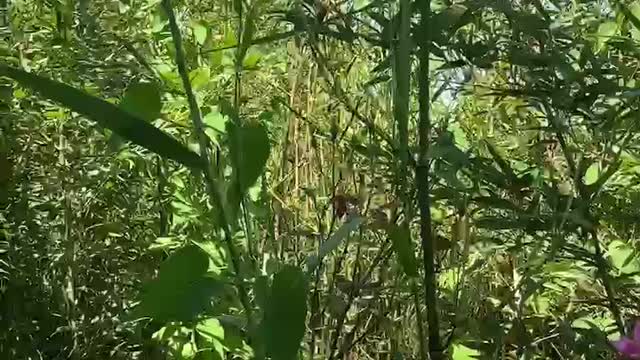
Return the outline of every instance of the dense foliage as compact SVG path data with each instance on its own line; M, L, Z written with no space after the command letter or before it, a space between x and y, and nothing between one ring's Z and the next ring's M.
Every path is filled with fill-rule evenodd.
M0 0L0 329L0 358L5 359L486 359L615 359L617 354L610 342L630 332L640 304L640 249L636 226L640 219L640 91L640 0L219 0Z

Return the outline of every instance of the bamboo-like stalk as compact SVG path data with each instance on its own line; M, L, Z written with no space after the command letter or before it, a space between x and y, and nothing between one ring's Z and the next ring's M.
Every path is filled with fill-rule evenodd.
M418 143L418 158L416 172L416 183L418 195L418 204L420 212L420 232L423 255L423 260L425 299L427 310L428 338L430 359L439 360L443 358L443 351L439 331L439 321L437 301L437 291L434 256L435 248L431 225L429 178L429 167L428 152L430 144L431 119L430 108L431 103L430 92L430 79L429 75L430 61L431 32L430 28L431 8L430 1L421 1L419 5L421 19L420 28L419 60L420 62L418 76L419 98Z
M411 6L409 0L401 0L399 8L400 24L397 45L394 49L394 81L395 85L393 98L394 102L393 109L397 130L399 163L396 171L397 181L397 191L398 197L402 203L405 219L401 224L405 229L404 233L411 237L409 228L413 218L413 203L411 193L408 187L408 181L409 173L403 169L410 169L409 156L409 121L411 74L411 38L410 34L411 26ZM415 310L418 333L419 351L421 359L426 359L421 310L419 304L418 288L413 283L411 287L416 306Z

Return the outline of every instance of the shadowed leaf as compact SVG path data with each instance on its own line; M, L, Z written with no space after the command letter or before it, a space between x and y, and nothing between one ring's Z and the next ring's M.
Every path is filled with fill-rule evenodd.
M264 317L265 342L267 354L274 360L291 360L295 359L305 332L305 323L307 308L307 280L299 268L291 266L287 266L275 274Z
M55 101L70 109L95 121L100 125L111 130L120 136L166 158L171 159L191 168L200 168L204 165L200 157L173 138L142 119L114 105L67 85L11 67L0 65L0 76L5 76L13 79L23 86L32 89L48 99Z

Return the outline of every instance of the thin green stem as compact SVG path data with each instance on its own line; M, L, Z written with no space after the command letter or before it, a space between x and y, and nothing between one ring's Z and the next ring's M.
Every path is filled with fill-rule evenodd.
M394 78L395 82L394 101L394 115L397 127L399 164L396 171L397 177L397 194L403 205L403 210L406 220L401 224L405 229L404 233L411 234L409 228L413 218L413 203L411 193L408 188L408 180L409 174L405 169L410 169L409 154L409 117L412 64L411 59L411 5L409 0L401 0L399 8L400 25L398 35L397 43L394 49ZM412 290L416 304L416 318L421 359L426 360L424 334L421 311L418 301L417 286L412 283Z
M209 143L206 136L200 110L189 79L187 66L182 42L182 38L170 0L162 0L162 4L169 20L169 24L176 51L176 62L179 74L182 80L189 106L191 119L198 137L200 149L200 154L205 164L205 179L210 198L214 201L219 210L219 219L220 225L224 232L224 236L231 260L232 265L236 278L236 285L240 299L246 315L248 328L253 331L255 329L252 314L252 310L247 293L242 283L242 277L240 271L240 256L234 244L228 214L225 210L223 193L217 181L211 164L210 157Z
M625 334L625 329L620 309L616 301L614 292L606 261L603 255L596 229L592 229L590 233L595 249L595 258L597 266L597 271L601 279L607 297L608 307L612 314L616 323L618 330L621 334Z

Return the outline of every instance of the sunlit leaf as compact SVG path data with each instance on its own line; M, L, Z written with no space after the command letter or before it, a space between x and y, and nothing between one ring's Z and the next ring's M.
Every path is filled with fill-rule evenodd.
M227 119L224 115L219 112L214 110L204 116L203 121L205 125L209 128L214 130L219 133L226 133L226 127Z
M203 354L198 359L224 359L225 352L225 348L223 344L225 337L225 333L224 328L218 319L214 318L210 318L202 321L196 325L196 330L198 335L203 340L201 345L199 347L199 351Z
M628 6L621 2L616 3L620 8L627 19L633 24L633 28L631 30L632 37L637 40L640 38L640 1L636 1Z
M198 22L193 22L192 27L193 33L197 43L202 46L205 42L207 37L207 28L202 24Z
M602 50L607 42L611 37L615 35L618 29L618 25L612 21L608 21L599 25L598 30L596 34L597 37L596 42L596 51L598 52Z
M313 272L321 260L336 249L344 240L364 222L364 218L360 217L352 217L339 228L329 239L322 243L317 255L310 256L307 260L307 272Z
M617 269L623 273L634 273L640 271L640 260L635 250L628 244L618 240L609 243L608 252L607 252L612 263Z
M596 183L599 177L600 172L598 163L593 163L586 171L584 176L583 179L585 185L590 185Z
M365 7L371 3L371 0L355 0L354 3L354 10L356 11L361 9Z
M472 360L479 359L481 353L477 350L473 349L461 344L453 344L452 347L452 360Z
M262 54L256 51L250 51L243 61L243 68L248 69L256 69L263 56L262 55Z
M197 90L207 85L210 79L210 69L207 67L200 67L195 69L190 72L189 76L193 89Z

